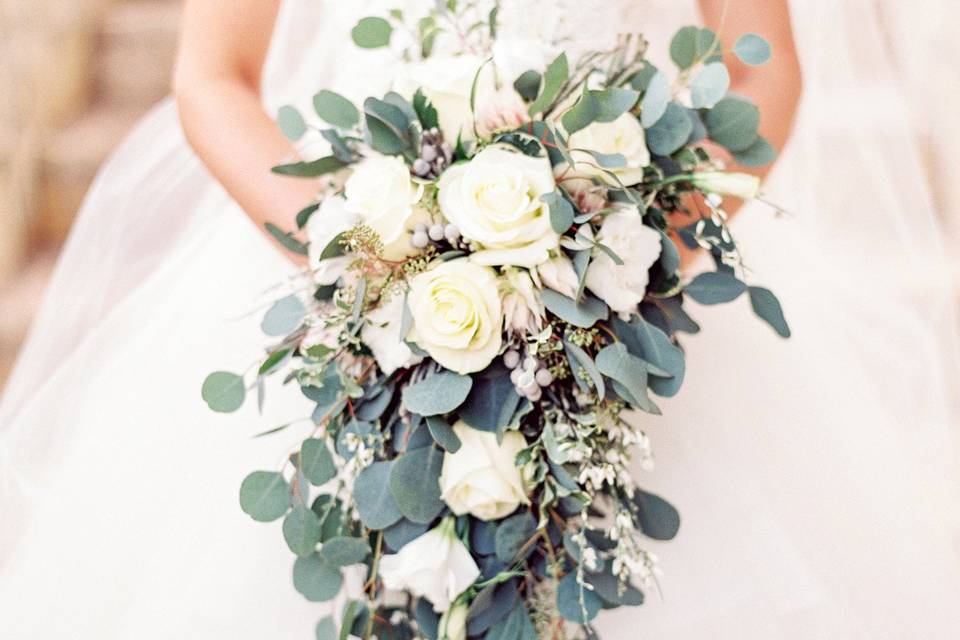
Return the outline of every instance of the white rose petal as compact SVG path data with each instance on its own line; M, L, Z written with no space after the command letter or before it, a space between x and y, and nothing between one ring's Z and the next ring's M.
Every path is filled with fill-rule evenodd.
M575 298L579 285L579 279L571 261L562 254L537 266L537 273L543 285L570 298Z
M630 113L625 113L614 121L606 123L595 122L571 135L568 142L570 149L584 149L607 155L622 155L626 161L625 166L606 169L616 176L627 187L643 181L644 172L643 168L650 164L650 154L646 144L644 129L637 118ZM573 171L575 175L599 179L616 187L616 181L611 178L599 166L596 159L590 154L583 151L572 151L575 164Z
M473 261L487 265L508 265L532 268L549 258L549 250L557 248L559 237L551 228L549 207L539 197L555 190L555 183L548 159L526 156L503 145L495 145L482 150L471 161L450 167L440 178L438 200L444 216L458 227L464 238L479 245L480 249L471 256Z
M419 88L437 110L441 129L446 140L452 144L460 137L465 140L472 140L474 136L473 114L471 108L470 97L474 81L483 63L483 59L470 55L447 55L439 54L409 65L404 69L395 84L396 90L410 100ZM485 95L494 90L493 73L482 72L477 95Z
M586 274L586 286L613 310L620 313L633 313L645 295L649 279L648 270L658 258L661 252L661 240L658 232L642 223L642 219L634 207L620 206L617 211L606 216L599 232L599 241L608 247L625 263L618 266L607 253L596 249Z
M526 270L508 269L502 284L503 298L502 302L506 328L515 334L520 336L537 333L543 328L545 309L538 297L531 277Z
M413 278L408 298L409 307L413 318L413 326L408 337L444 367L461 374L476 372L486 368L497 355L502 344L503 315L496 274L492 269L473 263L465 258L443 263Z
M424 597L432 603L435 611L441 613L447 611L454 600L475 582L481 573L469 551L457 537L454 528L455 520L449 516L439 526L405 545L398 553L382 556L380 563L380 574L387 589L396 590L409 590L413 595Z
M360 216L348 210L344 199L338 196L331 196L324 199L320 207L309 219L306 228L309 241L308 254L309 263L315 270L314 277L319 284L332 284L341 276L351 260L350 256L342 256L321 261L320 257L325 248L341 233L350 229L360 220Z
M495 520L505 517L513 512L522 504L529 504L519 468L515 464L516 457L526 446L526 441L520 432L510 431L504 435L502 442L498 444L496 434L477 430L460 421L452 427L462 443L456 453L445 453L440 481L442 492L442 498L455 514L460 515L468 513L482 520Z
M422 361L421 357L415 355L405 343L400 333L403 311L403 297L400 293L394 292L387 303L380 306L366 314L366 322L361 332L361 339L371 350L381 370L387 375L394 373L397 369L410 367Z

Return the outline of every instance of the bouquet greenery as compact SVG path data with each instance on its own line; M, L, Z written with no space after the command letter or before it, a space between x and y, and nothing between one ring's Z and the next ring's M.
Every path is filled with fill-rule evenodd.
M672 41L670 53L680 72L673 82L645 58L646 42L638 36L611 38L611 49L570 56L556 47L546 64L511 76L497 49L497 12L472 21L473 5L440 5L415 25L416 40L398 52L410 74L397 79L396 91L366 100L360 109L339 94L321 90L313 102L323 126L311 127L297 108L283 107L277 120L291 140L318 133L329 143L330 155L277 167L277 173L325 181L323 195L296 216L300 233L268 228L286 248L310 257L309 288L295 290L269 308L261 326L274 339L252 382L228 371L211 374L203 384L203 397L214 411L233 412L267 376L282 376L314 404L311 430L281 470L255 471L241 483L240 507L258 522L283 519L283 535L295 558L292 582L308 600L343 603L318 623L317 637L527 640L594 634L590 624L602 609L640 605L659 573L645 540L670 540L679 529L679 514L667 501L636 486L630 466L649 467L652 457L645 417L660 413L654 398L677 395L686 369L677 336L700 329L684 308L687 297L703 304L726 303L746 293L756 313L785 338L790 332L772 292L749 284L722 207L722 196L758 197L758 178L724 171L709 149L725 148L740 165L758 166L773 160L773 149L757 132L760 113L747 99L728 94L729 80L716 33L687 26ZM386 47L405 23L401 12L361 20L352 32L357 46ZM716 269L685 280L677 243L709 251ZM762 64L771 53L761 37L746 34L733 50L747 64ZM344 588L346 571L363 575L363 589Z

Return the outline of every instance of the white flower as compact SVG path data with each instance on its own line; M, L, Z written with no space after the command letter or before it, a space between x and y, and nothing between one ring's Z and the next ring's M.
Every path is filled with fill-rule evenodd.
M412 181L408 167L401 157L372 154L353 166L352 172L345 185L344 193L345 201L344 208L355 215L357 220L367 225L377 232L384 244L384 257L390 260L398 260L415 253L409 242L408 232L417 222L422 222L426 215L417 205L424 190Z
M759 192L761 182L759 178L750 174L742 173L733 173L718 171L707 171L693 174L691 181L695 187L709 193L731 196L747 200L756 198Z
M403 296L398 292L392 292L388 301L366 314L366 321L361 332L361 339L371 350L377 362L384 374L389 375L401 368L407 368L422 361L421 357L416 356L404 342L400 333L403 311Z
M652 228L643 225L641 217L634 207L620 205L616 211L606 216L599 232L599 241L611 249L625 263L618 266L606 252L596 248L586 276L586 286L615 311L621 313L635 312L637 306L644 298L648 281L648 270L659 257L661 250L660 234Z
M455 519L448 517L437 527L405 545L398 553L383 556L380 562L380 574L387 589L396 590L407 590L414 595L424 597L432 603L435 611L439 613L447 611L454 600L475 582L481 573L469 551L456 535L454 527Z
M470 55L450 55L438 54L406 67L395 84L397 91L410 99L419 88L437 110L440 127L447 141L454 145L458 136L465 140L474 139L473 114L471 108L470 97L474 81L483 63L483 59ZM484 71L478 84L478 97L493 90L493 75Z
M530 117L527 108L520 95L511 87L505 87L483 98L478 104L476 116L476 124L478 133L483 137L488 137L496 133L503 131L513 130L530 121Z
M467 640L467 616L469 608L466 602L458 602L445 612L441 618L438 625L438 640Z
M440 178L438 201L444 216L459 228L464 238L477 244L480 249L470 257L476 262L486 265L510 265L531 268L548 259L550 250L558 246L559 235L551 228L549 208L539 197L556 189L550 164L547 159L527 156L501 145L486 147L470 161L450 167Z
M627 162L624 166L605 169L615 175L627 187L643 181L643 168L650 164L650 156L646 143L644 130L637 118L630 113L625 113L612 122L595 122L569 136L568 146L572 149L584 149L607 155L622 155ZM583 151L572 151L575 166L573 170L576 175L598 178L614 187L617 183L600 168L596 159L590 154Z
M306 229L309 241L308 252L309 263L315 270L314 277L319 284L332 284L342 275L352 259L346 255L320 261L322 253L337 235L353 227L361 219L358 215L347 210L345 200L338 196L329 196L324 199L319 209L309 218Z
M531 277L526 270L508 269L501 284L503 310L506 329L520 336L536 333L542 329L545 310L537 294Z
M561 254L537 266L537 274L543 285L570 298L575 298L579 285L579 279L571 261L565 255Z
M476 372L486 368L498 353L502 343L503 315L496 276L493 270L462 258L443 263L414 277L408 297L409 306L414 322L408 338L429 353L431 357L444 367L461 374Z
M443 500L456 515L470 514L482 520L496 520L511 514L522 504L530 504L525 490L520 471L515 462L517 455L527 446L523 435L516 431L505 433L502 442L498 444L496 434L475 429L460 420L452 427L462 444L455 454L445 453L440 480Z

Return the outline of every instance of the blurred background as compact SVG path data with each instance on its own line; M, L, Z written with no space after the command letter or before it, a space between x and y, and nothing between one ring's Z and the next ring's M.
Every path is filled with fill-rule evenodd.
M141 116L168 92L181 9L180 0L0 0L0 157L0 384L1 389L37 306L56 257L84 195L99 166ZM912 97L913 123L951 255L950 264L943 267L956 273L960 260L960 162L956 155L960 146L960 82L956 81L960 58L953 31L960 22L960 4L953 0L876 0L874 7L888 32L891 54L904 88Z

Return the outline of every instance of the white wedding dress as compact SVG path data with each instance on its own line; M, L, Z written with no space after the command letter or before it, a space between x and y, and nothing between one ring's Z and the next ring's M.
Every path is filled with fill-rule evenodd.
M676 540L653 545L665 574L643 607L602 615L599 626L605 640L723 638L776 640L949 638L960 630L960 494L956 452L958 425L949 407L956 379L955 320L936 226L896 85L891 80L871 1L795 0L793 17L806 83L797 129L765 190L795 215L777 219L766 206L752 205L740 213L734 228L757 281L780 294L795 335L784 342L753 317L745 300L727 307L695 309L704 332L685 339L689 371L684 390L648 425L659 463L639 481L677 504L685 521ZM182 139L173 104L167 100L148 117L105 167L84 208L0 410L0 633L2 639L310 638L325 607L308 603L291 587L291 558L277 525L252 523L236 504L240 481L249 470L278 467L295 433L253 440L251 434L309 414L306 404L290 389L270 389L264 417L248 406L240 415L215 416L198 393L205 374L218 369L244 370L260 355L259 308L293 269L206 173ZM358 51L347 43L355 19L400 3L286 0L266 77L266 104L305 103L322 86L357 97L385 90L395 69L387 52ZM605 30L643 30L662 61L675 28L698 20L691 0L539 2L575 27L582 43Z

